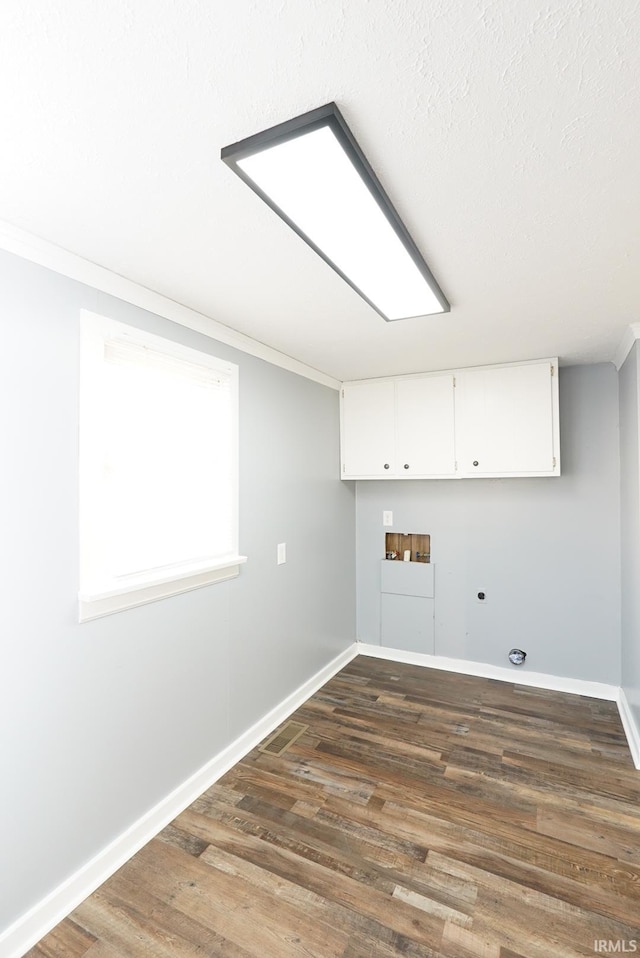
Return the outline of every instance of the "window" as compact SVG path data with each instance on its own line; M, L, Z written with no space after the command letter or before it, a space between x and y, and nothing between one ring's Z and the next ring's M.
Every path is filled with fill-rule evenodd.
M237 440L238 366L112 320L83 311L81 318L80 411L80 621L130 607L237 575L244 557L238 556L237 485Z

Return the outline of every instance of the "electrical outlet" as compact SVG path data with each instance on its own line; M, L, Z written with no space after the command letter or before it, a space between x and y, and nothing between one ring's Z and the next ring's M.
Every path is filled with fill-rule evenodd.
M480 604L486 604L487 599L486 594L486 592L482 591L478 591L476 595L476 601Z
M286 543L279 543L277 546L277 564L282 564L286 563Z
M383 511L383 526L387 527L391 527L393 524L393 515L392 511Z

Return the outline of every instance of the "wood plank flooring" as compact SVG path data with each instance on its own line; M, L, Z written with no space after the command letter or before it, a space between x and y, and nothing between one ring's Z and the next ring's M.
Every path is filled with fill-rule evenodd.
M360 656L326 685L292 716L310 727L281 757L252 751L28 953L31 958L116 958L222 956L226 958L566 958L604 953L640 952L640 774L633 766L614 703L393 663Z

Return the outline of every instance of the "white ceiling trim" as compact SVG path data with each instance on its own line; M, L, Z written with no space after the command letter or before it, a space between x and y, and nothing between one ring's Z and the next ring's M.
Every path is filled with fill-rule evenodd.
M255 357L262 359L274 365L336 390L341 388L340 381L244 334L233 330L217 321L58 246L0 220L0 248L100 291L111 295Z
M613 360L617 370L619 371L625 361L635 342L640 339L640 323L633 323L626 327L626 328Z

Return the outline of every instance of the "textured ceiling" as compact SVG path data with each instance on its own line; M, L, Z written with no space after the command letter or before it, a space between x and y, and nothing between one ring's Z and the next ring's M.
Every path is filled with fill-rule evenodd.
M640 0L392 0L294 0L290 2L121 0L100 4L77 0L4 0L0 8L0 218L170 297L341 380L556 355L565 363L611 360L627 324L640 320ZM450 315L386 324L228 170L218 157L222 146L335 99L452 305Z

